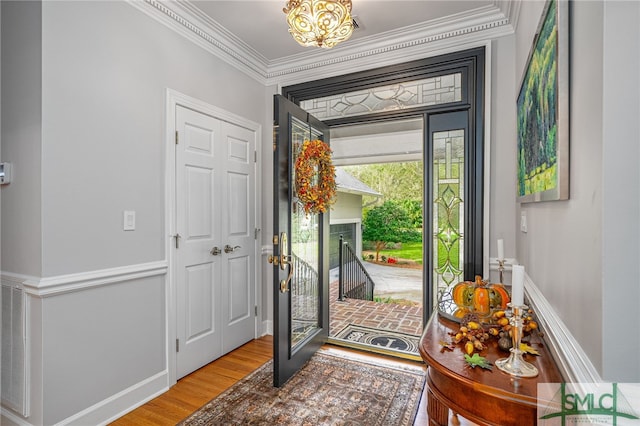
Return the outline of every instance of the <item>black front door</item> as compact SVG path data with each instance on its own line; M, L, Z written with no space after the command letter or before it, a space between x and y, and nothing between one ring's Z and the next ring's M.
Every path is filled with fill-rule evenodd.
M280 387L306 362L327 339L329 324L329 308L328 237L329 233L328 214L306 214L297 198L294 186L295 178L295 162L304 141L318 139L329 142L329 128L296 105L280 95L274 95L274 123L275 127L274 144L274 252L272 260L274 264L274 386Z

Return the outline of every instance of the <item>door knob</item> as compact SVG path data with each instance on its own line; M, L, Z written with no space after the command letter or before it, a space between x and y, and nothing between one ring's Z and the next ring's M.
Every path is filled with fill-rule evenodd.
M210 254L214 256L216 256L221 254L221 250L216 246L210 250Z
M241 246L237 246L231 247L231 246L227 244L224 248L225 253L231 253L235 251L237 249L241 248Z

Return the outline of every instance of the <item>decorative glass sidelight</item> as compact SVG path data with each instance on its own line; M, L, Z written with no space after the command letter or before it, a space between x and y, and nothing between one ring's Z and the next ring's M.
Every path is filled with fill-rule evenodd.
M464 130L453 130L433 133L433 244L434 268L433 272L434 298L435 304L448 286L463 280L464 250L464 169L465 154L464 149Z
M383 86L301 101L300 106L318 119L325 120L361 115L370 113L449 103L462 101L462 73L457 73L445 75L418 80Z

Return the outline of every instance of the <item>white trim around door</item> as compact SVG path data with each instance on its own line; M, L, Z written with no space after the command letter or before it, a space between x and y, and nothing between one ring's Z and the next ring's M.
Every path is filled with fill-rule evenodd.
M168 283L166 296L167 300L166 323L167 344L166 353L169 386L176 384L176 345L177 331L176 327L177 313L176 260L172 248L175 243L176 172L175 167L176 109L180 106L191 109L215 118L252 131L255 135L255 189L255 231L257 236L260 227L262 211L262 206L259 188L261 188L261 139L262 129L261 125L245 118L219 108L200 100L171 89L166 89L165 133L166 156L165 171L165 227L167 231L165 235L165 246L168 263ZM262 296L261 286L257 285L262 281L259 263L262 258L256 238L255 251L255 279L253 284L257 309L255 320L255 337L262 335L262 308L261 304Z

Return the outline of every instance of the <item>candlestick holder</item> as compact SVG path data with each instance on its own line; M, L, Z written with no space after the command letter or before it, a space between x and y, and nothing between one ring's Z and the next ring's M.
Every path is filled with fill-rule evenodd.
M509 357L500 359L495 362L496 367L505 372L513 376L520 377L534 377L538 375L538 371L536 367L524 360L522 356L523 351L520 348L523 329L523 324L522 313L529 308L525 305L514 305L510 302L507 306L511 309L513 315L510 320L512 327L512 338L513 346L510 350L511 353Z
M504 284L503 275L505 268L505 260L503 259L497 259L498 264L499 278L499 282Z

